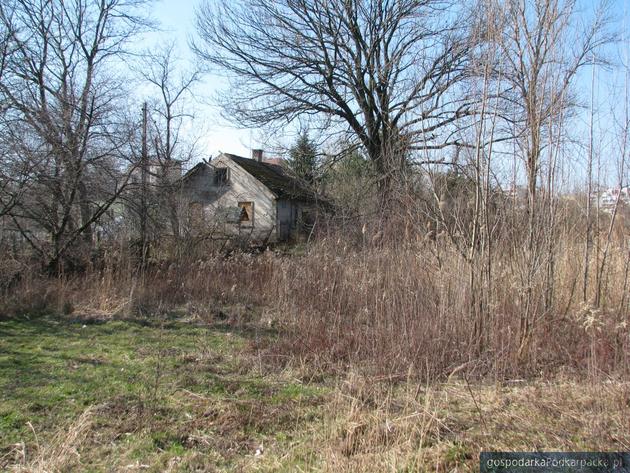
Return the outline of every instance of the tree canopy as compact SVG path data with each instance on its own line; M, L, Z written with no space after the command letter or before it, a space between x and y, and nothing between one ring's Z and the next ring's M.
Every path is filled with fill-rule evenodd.
M470 112L471 103L463 93L454 93L466 76L469 47L462 10L452 2L443 0L237 0L233 2L207 2L198 10L197 29L199 36L193 47L200 58L230 75L232 83L222 99L226 116L243 126L260 126L275 122L287 123L303 115L322 117L328 126L337 126L347 130L349 137L362 146L380 176L381 189L386 190L404 166L411 150L440 148L457 143L454 123Z

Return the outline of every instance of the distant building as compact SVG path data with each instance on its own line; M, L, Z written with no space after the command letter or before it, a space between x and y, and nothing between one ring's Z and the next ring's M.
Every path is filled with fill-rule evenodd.
M182 177L183 165L182 161L178 160L158 160L153 158L148 160L146 167L146 181L147 185L155 187L167 183L172 184ZM140 184L142 180L142 165L138 163L131 172L131 184Z
M600 209L609 212L613 210L618 200L620 204L630 205L630 188L626 186L627 187L618 187L608 188L601 191L597 197Z
M285 164L285 160L281 158L276 157L274 158L267 158L263 159L264 164L265 163L274 165L279 166L284 166Z
M503 191L504 196L512 200L526 202L528 194L528 190L526 186L512 184L511 186Z
M252 150L252 159L223 153L209 163L203 162L196 165L182 177L179 189L183 206L188 212L188 221L199 228L225 236L241 236L255 242L270 242L285 241L310 229L315 221L318 203L321 199L315 192L297 179L288 174L282 166L264 160L262 150Z

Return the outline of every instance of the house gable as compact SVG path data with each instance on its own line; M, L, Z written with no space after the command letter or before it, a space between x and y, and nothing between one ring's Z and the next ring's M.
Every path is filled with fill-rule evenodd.
M196 210L209 227L219 235L239 235L255 241L267 241L276 239L276 197L268 188L225 155L221 155L209 163L200 163L188 172L182 180L182 197L192 205L201 204L202 210Z
M197 220L215 228L222 227L226 234L238 234L259 241L282 240L288 238L291 231L295 230L298 219L304 206L311 207L315 201L314 194L295 179L287 175L279 166L265 163L229 154L221 154L210 163L199 163L182 178L182 196L188 203L190 213L198 216Z
M228 181L226 185L234 195L243 197L248 196L252 197L256 196L265 200L275 200L276 194L267 186L234 160L234 155L222 154L212 161L212 166L217 169L225 168L228 169Z

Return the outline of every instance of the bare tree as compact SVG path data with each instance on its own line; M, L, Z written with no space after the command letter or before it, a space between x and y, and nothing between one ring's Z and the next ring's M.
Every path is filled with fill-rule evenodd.
M613 38L607 34L603 7L598 10L592 23L583 31L576 31L576 8L574 0L506 0L498 2L497 6L505 11L505 27L501 45L504 52L504 61L507 65L504 79L510 83L508 99L517 121L519 145L524 156L527 176L529 210L533 217L542 155L545 148L545 134L548 130L549 120L558 117L567 106L576 105L570 98L572 82L579 69L586 65L601 46Z
M593 180L593 166L594 144L594 105L595 83L595 65L591 65L591 91L590 106L589 129L589 137L587 165L586 212L584 263L582 294L583 303L587 301L587 291L589 276L590 259L593 241L592 214Z
M380 178L381 195L388 198L391 185L405 168L414 149L435 149L458 143L455 123L470 112L471 102L464 99L458 88L466 76L469 46L464 29L463 11L447 0L241 0L232 2L205 3L197 13L197 28L200 40L193 45L200 58L228 73L232 83L222 100L226 115L239 124L255 127L276 123L286 123L304 115L325 117L327 125L339 124L363 147Z
M14 152L14 148L11 144L11 140L4 132L0 138L0 217L4 216L15 206L19 199L21 193L20 191L30 173L29 168L19 161L19 157ZM6 65L11 53L12 44L10 40L15 28L11 17L7 21L0 23L0 82L4 81ZM0 96L0 115L4 117L7 107L7 102Z
M506 108L511 111L503 115L512 117L512 125L516 130L516 143L524 161L527 181L527 218L528 222L526 243L527 267L523 283L525 287L521 328L521 353L526 353L534 320L538 316L533 292L536 276L553 261L543 261L542 244L549 239L549 232L554 230L549 220L553 215L538 215L544 209L539 204L538 190L541 185L541 168L546 154L549 178L553 175L554 148L561 137L556 133L569 110L576 105L571 88L574 79L578 71L598 54L600 47L614 39L607 31L607 20L603 6L596 11L593 21L584 28L580 28L577 21L576 2L572 0L498 0L495 7L504 12L503 33L500 39L502 75L509 86L504 93ZM553 205L544 207L553 213Z
M619 191L616 196L604 242L599 267L596 267L595 290L593 304L596 308L606 303L608 277L611 271L606 271L610 252L614 247L613 232L621 214L623 216L623 204L622 200L623 190L627 185L628 175L628 165L630 146L630 64L628 60L628 41L620 42L621 57L619 62L624 76L623 91L623 100L619 111L617 106L613 106L612 114L616 125L618 146L616 154L617 179L616 184ZM619 312L623 313L626 309L623 304L627 287L629 254L627 255L625 264L622 302L619 307ZM621 241L620 249L626 246L625 241ZM615 98L621 95L614 91ZM592 121L591 123L591 144L592 142ZM587 274L587 266L584 273Z
M10 0L0 5L0 24L10 32L8 40L11 53L7 58L0 88L0 96L7 109L3 116L3 128L19 134L19 149L14 150L15 154L27 159L33 170L33 178L24 191L25 195L11 212L12 222L51 270L58 271L68 249L82 241L89 250L91 246L93 225L107 210L120 194L126 183L125 173L121 173L120 156L125 153L128 133L113 129L116 125L116 101L122 97L122 87L111 72L115 60L125 53L125 45L131 37L147 26L138 10L146 0Z
M156 185L152 186L157 190L156 206L165 209L172 233L177 239L180 228L176 182L173 178L181 170L181 166L191 159L195 152L195 138L188 136L189 140L182 136L182 130L194 117L190 101L193 94L193 88L200 78L200 70L195 68L186 71L177 59L175 42L165 44L155 52L146 52L137 71L144 81L150 85L155 97L151 104L151 116L148 130L152 160L158 165L148 168L157 170L157 175L150 176Z

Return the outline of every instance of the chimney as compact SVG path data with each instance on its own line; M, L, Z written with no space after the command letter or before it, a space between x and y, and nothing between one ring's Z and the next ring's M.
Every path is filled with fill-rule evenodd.
M261 149L252 149L251 152L251 159L256 160L254 161L262 162L263 160L263 150Z

